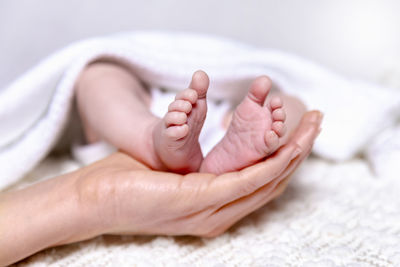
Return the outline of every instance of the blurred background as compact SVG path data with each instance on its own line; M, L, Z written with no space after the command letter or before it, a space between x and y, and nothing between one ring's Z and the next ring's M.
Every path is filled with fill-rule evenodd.
M348 77L380 82L384 77L400 69L400 0L338 0L332 1L310 0L295 1L291 0L205 0L201 1L163 0L130 1L124 0L107 1L103 0L71 0L67 1L53 0L1 0L0 5L0 88L5 86L48 54L74 41L89 37L124 31L141 30L167 30L190 31L215 34L229 37L259 46L283 50L312 60Z

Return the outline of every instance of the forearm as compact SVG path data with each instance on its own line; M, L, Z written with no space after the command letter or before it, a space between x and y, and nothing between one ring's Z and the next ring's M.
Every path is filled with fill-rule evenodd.
M77 186L78 173L75 172L42 182L18 191L3 193L0 197L0 266L10 264L45 248L73 242L90 238L97 235L97 228L94 222L93 211L89 205L85 205L80 202Z

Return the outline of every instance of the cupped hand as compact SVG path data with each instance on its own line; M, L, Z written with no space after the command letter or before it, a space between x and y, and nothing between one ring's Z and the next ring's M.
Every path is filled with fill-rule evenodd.
M124 153L116 153L105 159L82 169L78 183L79 197L82 205L90 205L94 206L95 222L100 234L154 234L177 235L192 235L209 237L221 234L236 222L245 216L264 205L282 193L291 175L309 154L320 129L322 117L318 111L312 111L305 114L301 122L288 143L264 161L236 172L232 172L217 176L212 174L202 173L193 173L186 175L154 171Z

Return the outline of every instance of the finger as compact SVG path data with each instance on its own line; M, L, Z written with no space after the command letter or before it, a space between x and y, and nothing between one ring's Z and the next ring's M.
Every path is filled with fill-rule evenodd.
M291 175L298 167L309 155L311 153L312 147L307 151L304 151L296 158L291 161L291 162L282 174L282 177L285 177Z
M223 174L215 178L209 185L209 199L213 201L218 205L223 205L250 194L271 181L280 176L282 172L286 169L292 159L298 156L300 152L296 144L291 144L281 149L267 160L260 165L260 163L246 168L240 171Z
M292 160L289 165L290 167L285 170L285 174L272 180L251 194L242 197L219 207L213 206L209 206L209 209L203 211L203 215L206 214L205 221L202 228L201 227L200 235L206 237L213 237L221 234L238 221L249 214L263 206L283 193L287 186L292 175L303 160L308 156L309 152L301 155Z
M295 161L292 160L286 167L285 171L280 174L286 175L298 166L310 153L312 149L314 143L320 131L320 126L322 118L322 114L318 111L312 111L306 113L303 117L299 125L288 144L280 149L283 149L287 146L291 145L298 148L296 149L302 152L298 153L298 159ZM268 159L258 164L257 165L261 168L266 164L268 164ZM242 170L245 171L246 169Z
M296 143L303 151L307 151L313 144L320 131L320 127L323 117L321 112L317 111L310 111L305 114L302 119L299 125L289 141L289 143Z
M287 145L280 148L278 152L279 154L283 150L289 149L291 146L295 148L299 151L302 151L303 155L307 153L312 147L316 138L320 131L320 126L322 119L322 114L318 111L310 111L305 114L301 120L298 127L293 134ZM243 169L242 172L251 171L263 171L270 163L270 159L271 161L273 156L268 158L262 162L247 168ZM301 153L297 153L298 155Z
M278 197L284 192L288 185L292 177L294 171L291 173L285 178L279 182L275 188L271 193L271 200L272 200ZM261 205L265 205L265 203Z
M243 217L252 212L258 209L282 193L293 174L297 169L302 162L306 159L309 153L305 153L296 158L292 160L288 167L282 175L259 189L252 194L249 195L235 201L219 209L220 212L232 213L236 213L239 218ZM223 210L226 209L226 211Z
M302 161L307 157L309 153L303 155L298 157L291 162L290 172L270 182L254 192L254 193L236 200L221 207L209 215L208 218L207 224L212 226L205 236L216 236L224 232L234 224L241 219L265 205L282 194L286 188L293 174Z
M264 185L258 187L257 185L260 173L267 175L269 172L264 172L257 166L261 166L264 171L268 170L268 165L272 159L268 159L262 163L257 164L251 167L245 169L247 173L243 174L244 170L237 175L236 179L239 183L243 181L243 186L242 191L237 194L237 198L217 209L209 219L224 222L220 227L225 228L228 224L228 227L238 220L262 206L283 192L285 185L282 181L289 181L289 178L310 153L315 139L320 131L320 125L322 117L319 112L315 111L306 113L291 140L291 145L287 145L277 153L283 155L291 148L293 153L288 165L286 163L284 170L277 175L272 175L266 180L264 175ZM255 183L246 184L245 178L255 179ZM297 154L294 151L298 151L299 146L304 149L299 155L292 157ZM247 193L256 187L257 187L252 193L248 194ZM229 189L224 192L232 192ZM280 190L275 191L276 187ZM217 217L221 219L212 219Z
M278 196L283 192L287 185L291 177L287 177L282 180L276 179L265 185L251 195L246 196L242 198L228 204L215 211L208 216L207 224L210 225L209 230L205 236L216 236L223 233L239 220L263 206L267 203Z
M262 162L246 168L239 172L229 173L217 177L213 182L212 186L216 187L214 192L224 192L219 194L221 203L226 203L242 197L251 193L283 173L289 165L290 161L301 153L307 154L310 150L320 130L320 125L322 118L322 114L317 111L310 111L304 115L299 125L288 144L279 149L277 153ZM293 168L297 165L292 165Z
M299 166L308 156L311 152L312 146L314 141L318 134L319 130L319 123L314 123L315 121L314 113L308 113L308 115L303 118L302 123L299 127L299 131L301 131L303 135L298 135L296 140L294 140L294 143L301 147L305 149L296 157L292 159L283 172L272 181L252 193L251 194L234 201L230 204L224 206L224 208L220 208L221 211L225 208L230 210L234 210L231 212L237 212L239 217L244 216L257 209L267 203L267 202L270 197L271 190L275 188L276 184L289 177L294 173ZM239 209L235 211L236 207L234 206L243 206L243 210ZM306 127L307 131L306 131L300 127Z
M312 150L313 145L320 131L320 126L322 118L322 113L313 111L307 113L302 120L302 124L298 128L296 132L291 141L292 143L297 145L302 151L296 159L291 161L287 168L282 174L283 178L287 176L294 172L301 163L308 157Z
M189 233L196 233L202 236L211 237L221 234L239 220L263 206L283 193L296 169L309 154L311 150L302 153L293 159L285 170L283 174L267 183L251 194L242 197L220 206L214 205L210 205L206 199L200 197L200 202L204 204L199 210L190 207L190 216L186 215L187 219L192 216L202 218L203 224ZM205 183L211 183L211 181L217 179L216 177L203 177L203 181L208 181ZM193 174L193 181L199 182L197 175ZM194 194L198 196L205 196L202 194ZM214 194L214 198L218 194Z

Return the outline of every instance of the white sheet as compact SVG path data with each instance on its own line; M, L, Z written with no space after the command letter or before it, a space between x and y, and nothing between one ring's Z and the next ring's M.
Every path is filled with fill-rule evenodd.
M398 91L380 86L356 81L350 81L306 60L282 52L256 48L214 37L175 33L137 32L87 40L74 44L53 54L0 93L0 170L0 188L4 188L19 179L36 165L50 150L62 132L67 120L73 97L73 86L80 72L88 62L100 57L110 57L128 62L140 78L152 86L180 90L186 87L193 71L203 69L210 74L211 82L209 94L211 99L222 99L226 101L237 101L244 95L251 80L258 75L265 74L270 75L276 86L282 90L302 98L310 108L320 108L325 114L324 129L316 144L314 152L320 156L335 160L346 160L365 150L367 145L381 129L392 125L399 116L400 96Z

